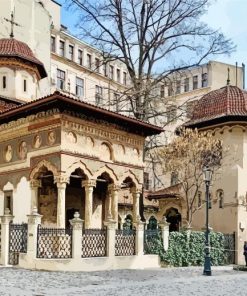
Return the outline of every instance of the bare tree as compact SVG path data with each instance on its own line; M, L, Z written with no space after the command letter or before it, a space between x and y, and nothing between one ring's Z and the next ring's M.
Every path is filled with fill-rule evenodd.
M66 3L78 10L80 15L79 27L81 31L81 36L92 44L97 46L104 54L104 64L114 60L119 60L125 64L129 75L130 81L129 87L118 97L119 102L111 101L112 104L117 103L122 106L119 111L125 111L126 102L132 113L136 118L154 123L165 114L168 101L163 98L160 101L159 85L169 79L172 74L178 73L190 67L199 65L212 55L219 54L230 54L234 49L232 42L224 37L219 31L211 29L208 25L202 22L201 18L207 10L211 0L84 0L67 0ZM161 124L166 124L165 122L161 120Z

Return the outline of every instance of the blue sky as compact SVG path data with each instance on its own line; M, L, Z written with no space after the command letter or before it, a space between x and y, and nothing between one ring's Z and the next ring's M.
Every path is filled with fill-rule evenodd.
M224 33L227 38L231 38L234 43L237 47L236 52L232 53L231 56L222 56L214 57L214 59L220 61L233 64L237 61L239 66L243 63L247 64L247 14L246 16L247 8L247 0L212 0L212 4L209 9L207 13L202 20L209 24L212 28L219 29ZM64 8L62 10L62 23L68 27L73 34L75 31L73 28L76 22L77 17L75 13L71 13ZM57 2L64 3L62 2L66 0L61 0Z

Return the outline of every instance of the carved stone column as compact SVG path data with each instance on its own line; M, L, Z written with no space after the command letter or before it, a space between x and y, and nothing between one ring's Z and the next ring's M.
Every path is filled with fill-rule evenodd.
M133 222L136 223L134 222L139 222L140 220L140 211L139 213L140 205L140 196L142 191L140 190L142 189L135 188L134 187L131 191L133 198Z
M113 221L112 210L112 205L113 193L112 188L113 184L109 184L107 190L107 194L106 211L106 221Z
M33 208L37 208L38 210L38 190L41 186L41 180L39 180L33 179L35 180L30 180L31 196L31 212Z
M84 180L86 181L82 181L82 187L86 188L85 189L85 228L88 229L92 228L92 224L93 206L93 190L95 186L96 188L96 180Z
M80 219L80 216L78 212L75 212L74 217L71 221L70 219L70 223L73 228L72 243L72 258L80 260L82 255L82 250L81 252L82 246L82 237L83 221L84 220Z
M65 176L55 176L54 181L55 184L56 182L58 192L57 201L57 227L61 228L65 228L65 211L66 193L66 188L68 181L69 183L69 178Z
M109 193L110 191L111 203L111 208L112 218L115 223L116 221L116 226L118 223L118 198L120 187L120 186L114 184L110 184L108 187Z

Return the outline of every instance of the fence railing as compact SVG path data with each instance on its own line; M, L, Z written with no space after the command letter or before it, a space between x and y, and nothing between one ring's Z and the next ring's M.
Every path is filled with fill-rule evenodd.
M37 237L37 258L53 259L56 258L61 259L72 258L72 229L46 228L41 227L41 225L38 226Z
M135 245L136 231L134 230L128 229L118 230L120 229L116 230L115 239L115 256L128 256L135 255Z
M88 257L102 257L106 256L107 252L107 230L105 229L86 229L82 230L82 256L83 258Z
M28 226L26 223L20 224L16 224L10 223L9 228L9 264L12 265L17 265L19 262L19 253L26 253L27 251L27 238Z

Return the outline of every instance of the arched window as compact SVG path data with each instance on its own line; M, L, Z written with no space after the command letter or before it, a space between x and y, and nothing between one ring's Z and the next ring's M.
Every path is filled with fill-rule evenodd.
M27 81L28 80L24 79L23 84L23 88L24 92L27 92Z
M202 192L200 191L198 191L197 196L197 201L198 205L197 203L198 208L200 208L202 204Z
M153 230L157 229L158 225L157 223L157 219L153 216L151 216L147 225L147 229Z
M7 88L7 80L6 76L3 76L2 79L2 88L5 89Z
M217 197L219 205L219 208L223 208L224 204L224 194L223 190L219 189L221 190L217 190Z

